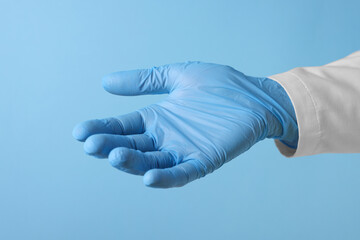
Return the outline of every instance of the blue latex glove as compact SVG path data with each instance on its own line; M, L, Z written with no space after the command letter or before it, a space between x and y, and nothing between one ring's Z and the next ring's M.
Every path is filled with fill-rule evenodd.
M124 71L111 74L103 78L103 87L110 93L126 96L148 94L169 94L165 100L123 116L85 121L74 128L73 135L78 141L85 141L84 148L87 154L102 158L108 157L110 164L120 170L133 174L144 175L144 183L151 187L165 188L182 186L211 172L247 150L257 142L266 138L277 138L290 147L297 148L298 133L297 124L293 107L289 98L284 89L276 82L267 78L250 77L228 66L198 62L186 62L142 70Z

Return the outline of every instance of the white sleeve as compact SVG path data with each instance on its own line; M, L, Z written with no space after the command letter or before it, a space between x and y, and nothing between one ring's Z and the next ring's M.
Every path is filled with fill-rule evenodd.
M275 140L275 143L280 152L287 157L294 157L318 154L323 153L360 153L360 50L344 58L323 66L315 67L302 67L293 69L287 72L271 76L268 78L275 80L285 89L289 96L294 107L298 125L299 135L298 145L297 149L290 148L283 144L279 140Z

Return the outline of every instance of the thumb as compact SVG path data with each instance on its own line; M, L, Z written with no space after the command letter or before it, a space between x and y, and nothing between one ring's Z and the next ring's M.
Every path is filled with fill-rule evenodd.
M102 82L104 89L109 92L113 94L128 96L148 94L161 94L170 92L174 84L174 80L179 71L177 71L177 65L173 64L171 65L164 65L159 67L155 67L148 69L143 69L127 71L122 71L109 74L102 78Z

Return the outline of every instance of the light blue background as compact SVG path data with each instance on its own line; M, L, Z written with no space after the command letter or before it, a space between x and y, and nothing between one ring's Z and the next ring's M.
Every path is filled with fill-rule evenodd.
M90 158L83 153L82 145L71 137L73 125L83 120L123 114L159 100L165 96L119 97L108 94L101 88L101 77L110 72L190 60L197 60L227 64L250 75L265 76L285 71L298 66L325 64L360 49L360 1L189 1L26 1L0 0L0 7L0 200L0 239L259 239L328 239L360 239L360 154L328 154L290 159L282 157L271 140L264 141L208 176L179 189L161 190L148 188L143 185L141 177L129 175L112 168L106 160Z

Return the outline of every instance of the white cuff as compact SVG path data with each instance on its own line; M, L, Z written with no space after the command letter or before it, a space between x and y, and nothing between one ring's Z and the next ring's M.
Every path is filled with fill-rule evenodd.
M276 139L274 141L279 151L286 157L297 157L315 154L317 145L319 144L321 133L320 125L316 103L313 98L310 91L302 80L298 76L291 72L283 73L271 76L269 78L279 83L285 90L289 96L294 107L297 120L299 135L298 145L297 149L293 149L285 145Z

